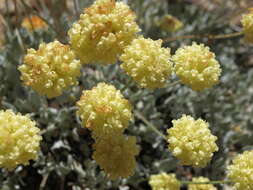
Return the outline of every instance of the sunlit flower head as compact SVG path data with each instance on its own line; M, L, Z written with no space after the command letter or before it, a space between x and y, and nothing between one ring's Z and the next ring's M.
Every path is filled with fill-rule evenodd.
M21 73L21 79L25 85L29 86L40 94L45 95L49 98L56 97L62 94L64 90L68 89L70 86L78 84L77 78L80 74L80 69L81 65L79 60L75 59L75 55L68 45L64 45L57 41L55 41L47 44L41 43L38 50L32 49L28 49L27 53L24 58L24 63L18 68Z
M219 78L221 74L221 70L219 62L215 58L215 54L209 51L209 48L204 46L204 44L198 44L194 42L191 46L185 46L178 49L173 57L173 60L175 64L174 69L175 73L180 79L182 83L187 85L194 90L199 91L203 90L207 88L210 88L219 82Z
M161 47L162 45L162 40L155 41L151 39L147 39L140 37L134 40L133 40L131 44L125 48L124 52L119 59L123 62L121 67L129 76L133 78L134 81L138 83L140 87L153 89L156 88L161 88L165 86L166 82L172 74L173 66L170 60L171 56L170 53L170 49Z
M125 3L121 2L117 2L114 0L96 0L92 6L85 9L83 14L81 14L79 21L73 24L72 28L68 32L70 39L71 46L83 63L87 64L88 63L111 64L115 63L118 57L122 52L124 47L130 43L136 36L136 33L140 31L138 26L135 21L136 15Z
M99 83L98 85L90 90L85 90L82 95L80 99L77 103L78 109L77 113L80 117L82 121L83 126L86 127L92 131L94 137L113 136L123 132L128 126L129 122L133 117L131 112L132 108L128 100L124 98L120 91L113 86L105 83Z
M218 148L215 142L217 139L217 137L211 134L208 123L201 119L194 120L191 116L183 115L180 119L174 120L172 122L174 126L167 130L168 134L168 141L169 145L168 147L172 154L180 160L183 165L191 165L197 167L205 167L211 159L215 151L218 151Z
M231 165L229 165L227 170L228 176L229 179L235 183L234 188L235 186L236 190L252 190L253 188L253 150L249 151L246 151L241 154L237 155L233 160Z
M38 151L40 150L40 142L42 138L39 134L39 128L37 128L35 122L31 121L28 116L24 116L20 114L15 114L12 110L2 111L1 109L0 114L0 168L4 168L10 170L14 169L16 167L21 164L28 165L30 160L36 160L38 155Z

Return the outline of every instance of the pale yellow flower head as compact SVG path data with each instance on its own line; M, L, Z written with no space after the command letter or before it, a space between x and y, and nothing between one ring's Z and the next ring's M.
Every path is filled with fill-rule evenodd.
M116 63L118 55L122 53L124 47L130 43L136 36L136 33L140 31L138 26L135 21L136 16L125 3L121 2L115 2L115 0L96 0L94 4L90 7L85 9L83 14L81 14L79 21L73 24L72 28L68 32L70 38L70 42L74 50L83 63L87 64L88 63L111 64Z
M169 32L175 32L182 28L183 27L183 23L177 18L173 16L168 14L169 15L166 15L164 16L159 24L159 25L161 29L166 31Z
M228 168L227 170L229 179L234 182L235 182L235 186L236 190L252 190L253 188L253 150L249 151L245 151L244 153L240 154L234 158L232 163Z
M132 118L131 106L127 99L125 99L118 89L117 91L114 86L103 83L99 83L98 85L90 90L83 91L83 93L80 99L77 103L78 109L77 113L81 118L83 126L86 127L92 131L95 137L114 136L116 132L117 133L123 133L124 129L128 127L129 122Z
M162 88L166 84L166 80L169 78L172 73L172 63L170 60L171 56L170 53L170 49L161 47L162 43L162 40L155 41L151 39L146 39L142 37L138 37L140 38L133 40L131 44L125 48L124 52L119 59L123 62L121 68L138 83L141 87L146 88L154 89L155 88Z
M209 48L204 46L204 44L198 44L194 42L191 46L185 46L178 49L173 57L173 60L175 64L174 69L175 72L180 79L182 83L187 85L194 90L199 91L204 90L202 89L210 88L214 85L218 83L221 72L220 64L218 62L215 58L215 54L209 51Z
M98 138L93 146L94 149L93 158L99 165L107 174L110 179L115 179L120 177L125 178L130 176L134 174L134 171L136 167L136 162L135 158L139 153L139 148L136 144L136 138L131 136L124 136L123 134L119 134L111 137L102 138Z
M180 160L183 165L191 165L197 167L205 167L211 159L213 155L213 152L218 151L218 148L215 142L218 138L210 133L212 132L209 129L209 124L201 119L195 120L191 116L183 115L180 119L172 121L173 127L167 130L168 134L168 141L169 145L168 147L172 154Z
M243 26L243 31L245 39L246 42L253 43L253 8L251 8L250 11L251 12L242 16L241 22Z
M73 51L71 51L68 45L64 45L57 41L46 44L42 43L37 51L33 49L28 49L28 51L24 58L24 63L18 68L21 73L21 78L25 85L29 86L40 94L45 95L49 98L60 96L64 92L62 91L66 89L73 85L77 85L78 83L77 78L80 74L80 68L81 66L80 61L75 59L75 55Z
M175 174L169 174L162 172L161 174L153 175L151 175L149 182L149 183L152 188L152 190L180 190L180 183L177 179Z
M5 111L1 110L0 113L0 168L4 168L10 170L14 169L17 166L21 164L25 165L29 165L29 160L33 160L37 159L38 152L40 149L40 142L42 138L39 134L40 129L35 126L35 122L31 121L28 116L23 116L20 114L16 114L10 110Z
M188 190L217 190L217 189L214 185L210 184L191 184L189 185L188 186ZM207 178L203 177L195 177L197 178L193 178L192 181L195 182L207 182L211 181Z

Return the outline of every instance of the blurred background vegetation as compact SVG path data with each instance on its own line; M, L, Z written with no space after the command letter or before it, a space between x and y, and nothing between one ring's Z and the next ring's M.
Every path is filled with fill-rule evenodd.
M0 169L0 190L49 190L53 189L66 190L101 190L105 189L116 190L149 190L148 179L151 174L156 174L161 172L176 173L178 178L184 180L190 180L194 176L204 176L214 180L222 180L226 178L225 169L235 154L253 148L253 47L244 42L242 38L212 40L206 38L194 40L204 43L210 47L211 51L215 52L223 70L220 82L216 87L200 92L196 92L185 86L178 84L174 86L152 91L138 88L119 68L119 64L107 66L89 65L83 67L79 86L73 87L61 96L50 100L40 96L32 90L22 85L19 78L20 74L16 67L21 64L27 48L37 48L41 42L50 42L57 39L65 44L68 40L66 35L73 22L77 20L84 7L88 6L94 1L88 0L0 0L0 109L10 109L25 114L29 113L42 131L43 137L39 159L28 166L19 166L14 172L7 172ZM136 136L141 147L141 152L137 159L138 164L135 175L127 179L109 181L91 157L93 141L88 130L81 127L80 121L75 114L75 103L79 98L82 90L91 88L101 81L110 83L121 89L125 97L129 99L135 110L140 112L161 131L165 134L167 128L171 127L171 121L178 118L183 114L189 114L196 118L201 117L210 123L211 130L219 138L218 143L220 150L216 153L208 167L201 169L181 166L177 160L168 152L166 142L146 126L142 119L136 117L127 130L127 134ZM190 39L170 40L177 36L190 35L223 34L241 31L240 17L253 4L252 0L123 0L135 10L144 36L154 39L167 39L163 46L170 47L173 54L179 46L192 43ZM185 24L182 28L175 32L164 31L159 25L166 14L173 15ZM219 185L219 189L232 189L227 185ZM169 83L177 78L173 77Z

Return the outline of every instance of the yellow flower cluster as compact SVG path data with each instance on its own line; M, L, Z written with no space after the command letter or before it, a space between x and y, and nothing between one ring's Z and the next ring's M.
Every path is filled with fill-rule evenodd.
M39 17L37 16L33 16L31 17L25 17L23 20L21 25L28 30L31 31L39 29L47 28L47 24Z
M253 43L253 8L252 8L249 14L243 15L242 20L241 18L241 22L243 26L243 32L245 37L245 41L251 43Z
M166 31L169 32L173 32L177 31L183 27L183 23L178 19L175 17L171 15L167 15L165 16L164 16L159 24L161 29Z
M235 182L235 188L238 190L252 190L253 188L253 150L249 151L246 151L242 154L240 154L236 157L233 159L233 163L229 166L228 167L228 176L231 181Z
M24 58L24 64L19 67L21 74L21 78L25 85L29 86L40 94L45 95L49 98L55 97L61 95L63 91L72 85L76 85L78 83L77 78L80 74L80 68L81 66L80 61L75 59L75 55L68 45L64 45L57 41L46 44L42 43L37 51L33 49L28 49L27 55Z
M183 115L180 119L172 121L173 127L167 130L168 136L169 149L173 154L176 157L185 165L191 165L197 167L205 167L211 159L213 155L213 152L218 151L218 148L215 142L218 138L216 136L212 135L209 129L209 124L201 119L195 120L190 116Z
M97 139L93 147L95 151L94 152L93 157L103 170L108 174L109 178L114 179L118 178L119 177L127 177L133 175L136 165L135 156L140 153L139 152L139 148L136 144L136 138L134 137L128 137L121 134L120 135L116 135L112 137L108 137L102 138Z
M151 175L149 182L149 183L152 188L152 190L180 190L180 183L176 178L175 174L167 174L163 172L163 173L156 175Z
M128 137L123 135L124 129L128 127L129 122L132 118L131 106L128 100L124 99L119 90L116 90L114 86L103 83L100 83L91 90L84 91L80 99L77 103L78 109L77 114L81 117L83 125L90 129L95 140L93 157L103 170L108 174L109 178L114 179L121 177L127 177L133 174L136 164L135 157L139 152L139 148L136 144L136 137Z
M28 165L30 160L34 160L37 158L38 152L40 149L40 142L43 138L38 134L40 130L35 126L35 122L31 121L28 116L23 116L20 114L16 114L10 110L5 111L0 111L0 168L5 168L9 170L13 169L20 164Z
M124 47L130 43L136 36L136 33L140 31L139 27L135 21L136 16L130 9L127 5L122 2L115 2L115 0L96 0L94 4L90 8L85 9L84 14L81 14L80 19L77 23L74 23L72 27L68 33L70 38L70 42L72 47L76 53L83 63L92 63L94 62L102 64L112 64L116 62L118 57L122 52Z
M209 48L204 46L204 44L199 44L194 43L190 46L186 46L178 49L175 54L172 58L175 63L174 69L177 75L181 80L181 82L185 84L190 86L194 90L199 91L204 89L209 88L218 83L219 77L221 73L220 65L215 58L215 54L209 51Z
M161 48L162 40L155 41L151 39L146 39L142 37L137 38L139 39L134 39L130 45L125 48L124 52L119 59L124 63L120 67L137 82L141 87L154 89L155 88L160 88L164 86L168 77L172 74L172 63L170 60L170 50L166 48Z
M214 185L210 184L191 184L187 187L190 187L187 189L192 190L217 190L217 189ZM209 182L209 179L204 177L196 177L198 178L193 178L193 180L191 181L196 182Z
M91 90L84 91L80 99L77 103L78 109L79 107L77 114L81 117L83 125L90 129L95 137L113 136L124 131L124 129L128 127L129 122L132 118L131 106L128 100L124 99L122 95L118 89L117 91L114 86L103 83L99 83L98 85Z

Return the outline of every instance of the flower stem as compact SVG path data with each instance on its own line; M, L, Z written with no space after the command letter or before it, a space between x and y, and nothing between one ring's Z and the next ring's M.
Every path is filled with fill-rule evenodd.
M166 140L167 139L165 135L158 130L156 126L155 126L144 117L146 116L142 115L139 111L134 111L134 113L136 116L137 117L141 120L152 130L164 139Z
M234 182L230 181L223 181L219 180L221 181L214 181L200 182L186 181L181 181L179 182L183 185L194 184L229 184Z
M197 39L206 38L210 40L223 39L232 38L237 37L243 35L243 34L242 30L241 32L236 32L228 34L212 35L213 34L199 35L191 35L179 36L168 38L166 38L162 41L165 43L174 41L184 39Z

